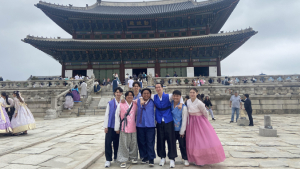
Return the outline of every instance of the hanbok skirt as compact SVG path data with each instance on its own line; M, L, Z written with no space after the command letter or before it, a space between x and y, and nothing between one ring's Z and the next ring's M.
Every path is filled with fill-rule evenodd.
M70 96L66 96L64 106L64 108L73 108L74 102L72 97Z
M33 129L36 127L35 122L35 120L31 112L25 104L21 104L18 111L15 111L15 113L11 121L11 125L13 130L13 133L17 133ZM16 117L15 116L16 113L18 113Z
M12 132L12 129L10 121L7 113L5 109L5 108L0 105L0 133L8 133Z
M72 92L73 96L73 100L76 101L80 101L80 96L78 91L74 90Z
M201 116L197 116L189 115L189 123L187 124L186 135L186 145L188 158L190 163L194 163L197 165L213 164L223 162L225 159L225 155L223 147L215 131L210 123L206 117L202 115Z

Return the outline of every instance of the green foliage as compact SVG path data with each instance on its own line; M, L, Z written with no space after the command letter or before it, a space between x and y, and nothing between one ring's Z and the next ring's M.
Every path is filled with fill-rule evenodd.
M36 77L34 76L30 79L33 80L40 80Z

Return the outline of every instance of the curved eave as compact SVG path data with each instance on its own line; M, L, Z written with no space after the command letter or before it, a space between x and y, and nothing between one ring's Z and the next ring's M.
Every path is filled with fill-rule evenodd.
M228 44L232 44L232 46L225 50L225 53L223 53L221 60L225 59L228 56L246 42L250 38L258 32L251 29L234 32L221 34L212 34L204 36L198 36L186 37L174 38L152 39L136 39L108 40L86 40L64 39L58 39L40 38L29 36L22 41L26 43L30 44L40 50L52 56L56 60L60 61L60 58L56 51L88 51L111 50L139 50L160 49L179 48L202 47L223 46Z

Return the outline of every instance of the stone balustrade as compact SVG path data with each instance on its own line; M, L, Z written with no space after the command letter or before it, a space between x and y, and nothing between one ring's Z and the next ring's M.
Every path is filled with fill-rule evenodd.
M228 76L229 81L229 85L257 85L262 84L269 85L292 84L296 84L300 82L300 80L299 75L255 75L251 76ZM193 80L194 80L198 81L198 77L150 77L150 79L148 75L148 86L152 86L156 83L163 83L164 86L192 86L193 84ZM217 76L215 77L203 76L199 78L202 79L205 83L201 85L204 86L219 86L224 85L225 76ZM243 82L246 80L246 83ZM253 83L253 79L254 77L254 81Z

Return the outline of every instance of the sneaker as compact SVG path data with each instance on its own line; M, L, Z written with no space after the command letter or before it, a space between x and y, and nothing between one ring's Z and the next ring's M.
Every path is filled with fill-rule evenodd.
M184 160L184 164L186 168L187 166L188 168L189 164L188 160Z
M174 160L170 160L170 168L175 168L175 161Z
M131 160L132 164L137 164L139 162L135 159L133 159Z
M126 168L126 163L121 163L120 167L122 168Z
M144 158L141 163L143 164L148 163L148 159Z
M159 164L159 166L164 166L164 165L166 162L165 158L162 158Z
M71 108L68 108L68 110L71 110Z
M154 166L154 160L149 160L149 166L152 167Z
M212 120L217 120L214 118L212 118Z
M230 121L230 123L233 123L233 121Z
M110 166L110 161L106 161L105 164L105 168L109 168Z

